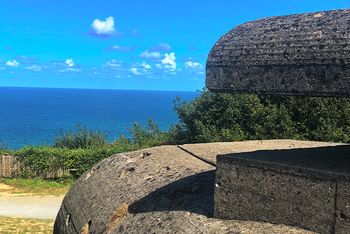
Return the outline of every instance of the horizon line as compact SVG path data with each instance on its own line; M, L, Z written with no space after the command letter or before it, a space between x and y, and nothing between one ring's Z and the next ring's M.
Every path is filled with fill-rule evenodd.
M201 90L167 90L149 89L127 89L119 88L121 89L105 88L84 88L66 87L45 87L27 86L0 86L0 88L18 88L31 89L29 88L36 89L62 89L81 90L106 90L125 91L150 91L169 92L201 92Z

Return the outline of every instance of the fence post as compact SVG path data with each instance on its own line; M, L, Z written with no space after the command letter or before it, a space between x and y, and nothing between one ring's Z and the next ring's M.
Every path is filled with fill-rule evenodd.
M0 160L0 177L5 177L7 178L12 177L16 174L18 167L17 169L16 161L14 157L9 155L1 155Z

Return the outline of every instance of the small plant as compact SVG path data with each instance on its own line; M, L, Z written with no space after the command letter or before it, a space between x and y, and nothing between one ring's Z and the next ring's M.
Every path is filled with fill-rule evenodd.
M159 127L152 119L148 120L147 126L148 127L144 128L138 123L134 123L132 128L130 129L129 130L131 134L131 142L139 146L144 146L148 147L165 144L169 142L169 137L167 133L166 132L162 132Z
M108 143L106 134L104 134L99 131L94 131L83 127L79 125L78 125L76 130L70 131L61 132L56 136L54 144L54 147L60 148L77 149L81 148L85 149L88 148L99 147L107 145Z

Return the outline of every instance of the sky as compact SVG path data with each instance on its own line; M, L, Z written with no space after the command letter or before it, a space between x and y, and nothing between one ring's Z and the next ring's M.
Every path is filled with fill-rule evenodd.
M196 91L205 87L205 63L210 50L217 40L231 29L245 22L265 17L326 10L350 8L350 0L202 0L0 0L0 87L41 87L64 88L116 89Z

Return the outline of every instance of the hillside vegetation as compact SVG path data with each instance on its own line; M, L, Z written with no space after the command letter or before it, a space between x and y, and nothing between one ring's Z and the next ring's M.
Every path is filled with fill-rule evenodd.
M176 109L180 121L171 131L173 134L173 141L178 142L192 142L237 141L259 139L292 139L326 141L339 142L350 142L350 99L344 98L302 97L256 95L236 94L217 94L204 90L201 95L192 102L186 103L177 102Z

